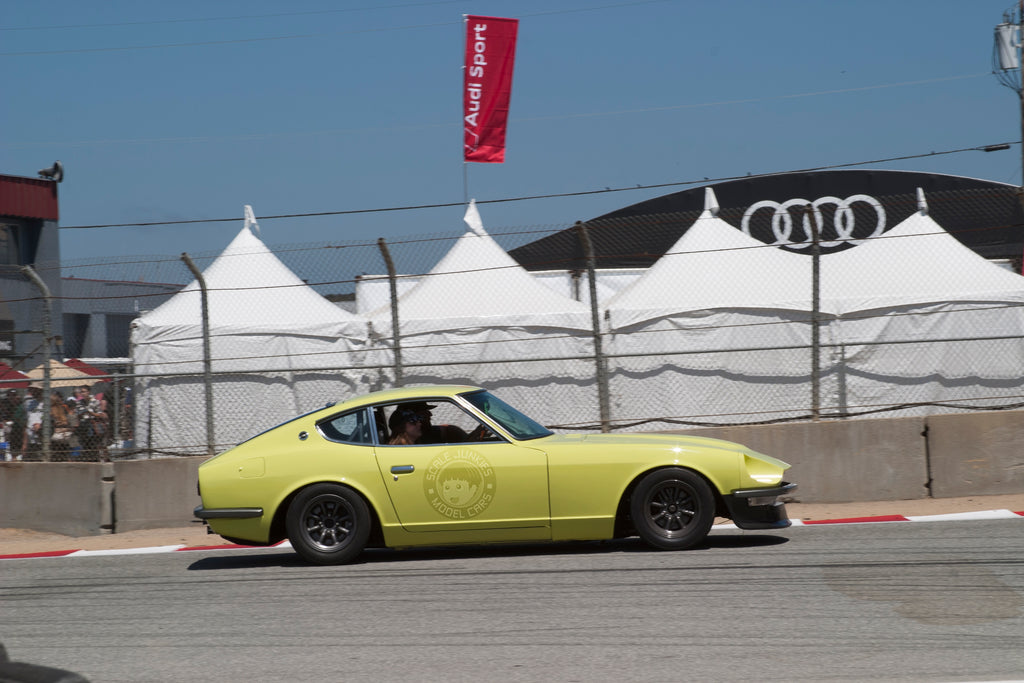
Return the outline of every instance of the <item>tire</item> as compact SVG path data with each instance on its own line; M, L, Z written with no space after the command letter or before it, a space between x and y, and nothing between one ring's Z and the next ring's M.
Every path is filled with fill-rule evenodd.
M315 484L299 492L289 506L286 519L287 536L294 550L306 561L321 565L330 565L347 563L359 555L367 543L371 525L369 509L361 496L352 490L335 484Z
M714 498L707 482L700 476L689 470L678 468L667 468L651 472L642 478L631 496L630 511L634 526L641 539L655 548L670 550L682 550L693 546L706 539L714 519Z

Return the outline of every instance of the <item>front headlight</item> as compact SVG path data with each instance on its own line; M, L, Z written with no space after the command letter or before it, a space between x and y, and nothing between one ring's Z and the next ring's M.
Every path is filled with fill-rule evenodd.
M786 468L784 463L773 458L769 459L764 459L747 454L744 454L744 466L746 474L754 481L761 485L768 486L779 484L782 480L783 474Z

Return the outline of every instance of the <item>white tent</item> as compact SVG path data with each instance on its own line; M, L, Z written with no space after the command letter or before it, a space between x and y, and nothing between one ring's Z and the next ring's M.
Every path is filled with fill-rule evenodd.
M555 270L551 271L529 271L530 276L536 281L555 291L559 295L589 304L590 293L586 274L576 270ZM365 275L356 276L355 298L356 302L355 312L362 314L372 314L390 303L390 281L388 275ZM635 281L646 272L647 268L615 268L613 269L595 269L595 275L598 303L602 304L627 286ZM397 289L400 296L418 284L421 276L397 275Z
M612 377L613 415L618 421L645 414L684 416L687 420L720 423L775 419L807 414L811 406L811 258L764 245L714 217L714 196L708 190L705 213L641 279L608 302L607 318L613 344ZM1024 333L1024 279L990 263L954 239L927 216L922 195L921 210L880 237L848 250L821 257L820 409L827 413L904 403L989 398L1002 401L1023 391L1021 337ZM993 339L964 342L958 340L978 336L982 329Z
M838 315L900 306L955 302L995 301L1024 303L1024 279L984 258L958 241L934 221L924 209L914 213L897 226L855 248L825 256L822 267L823 307Z
M558 294L537 281L515 261L485 232L475 204L471 201L464 218L469 227L436 266L397 301L405 383L462 382L488 387L545 423L561 423L573 418L595 420L597 415L597 395L594 369L591 314L588 306ZM392 312L389 304L370 315L374 333L389 343L392 336Z
M921 210L879 237L853 249L825 256L822 263L824 304L835 316L830 325L835 345L829 355L837 374L836 395L829 399L838 409L945 401L977 406L1003 402L1024 392L1024 344L1024 278L987 261L954 238L929 217L922 197Z
M207 287L217 449L228 446L303 412L366 389L370 381L358 367L365 362L366 322L326 300L296 276L252 233L257 225L247 205L245 226L202 275ZM132 355L136 373L147 377L139 381L136 402L136 441L138 445L175 452L203 452L206 443L202 312L200 284L195 280L174 297L132 323Z
M643 415L674 416L697 422L741 422L753 419L752 411L763 412L764 403L771 403L775 413L755 416L766 419L804 414L808 403L811 290L811 261L805 256L784 251L750 237L717 217L717 201L708 187L703 214L641 278L608 301L606 315L610 340L610 385L614 419L627 421ZM674 426L666 423L637 425L637 429Z

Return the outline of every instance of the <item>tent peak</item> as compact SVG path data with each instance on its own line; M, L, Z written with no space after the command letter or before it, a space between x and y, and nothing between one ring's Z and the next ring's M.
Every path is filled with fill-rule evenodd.
M916 190L917 200L917 204L918 210L921 215L928 215L929 209L926 201L924 192L922 188L918 187Z
M483 226L481 217L475 203L475 199L471 199L467 207L464 217L464 221L473 233L479 236L486 236L487 234Z
M713 217L717 217L720 211L720 207L716 196L712 187L706 187L705 192L704 211L709 213Z
M260 230L251 205L244 205L244 228L242 229L249 228L255 236L260 236Z

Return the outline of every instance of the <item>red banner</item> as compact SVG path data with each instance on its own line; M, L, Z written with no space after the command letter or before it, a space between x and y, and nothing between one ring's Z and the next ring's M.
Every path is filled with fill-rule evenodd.
M464 158L465 162L503 163L505 154L505 141L511 90L518 20L514 19L474 16L466 16L466 42L464 72Z

